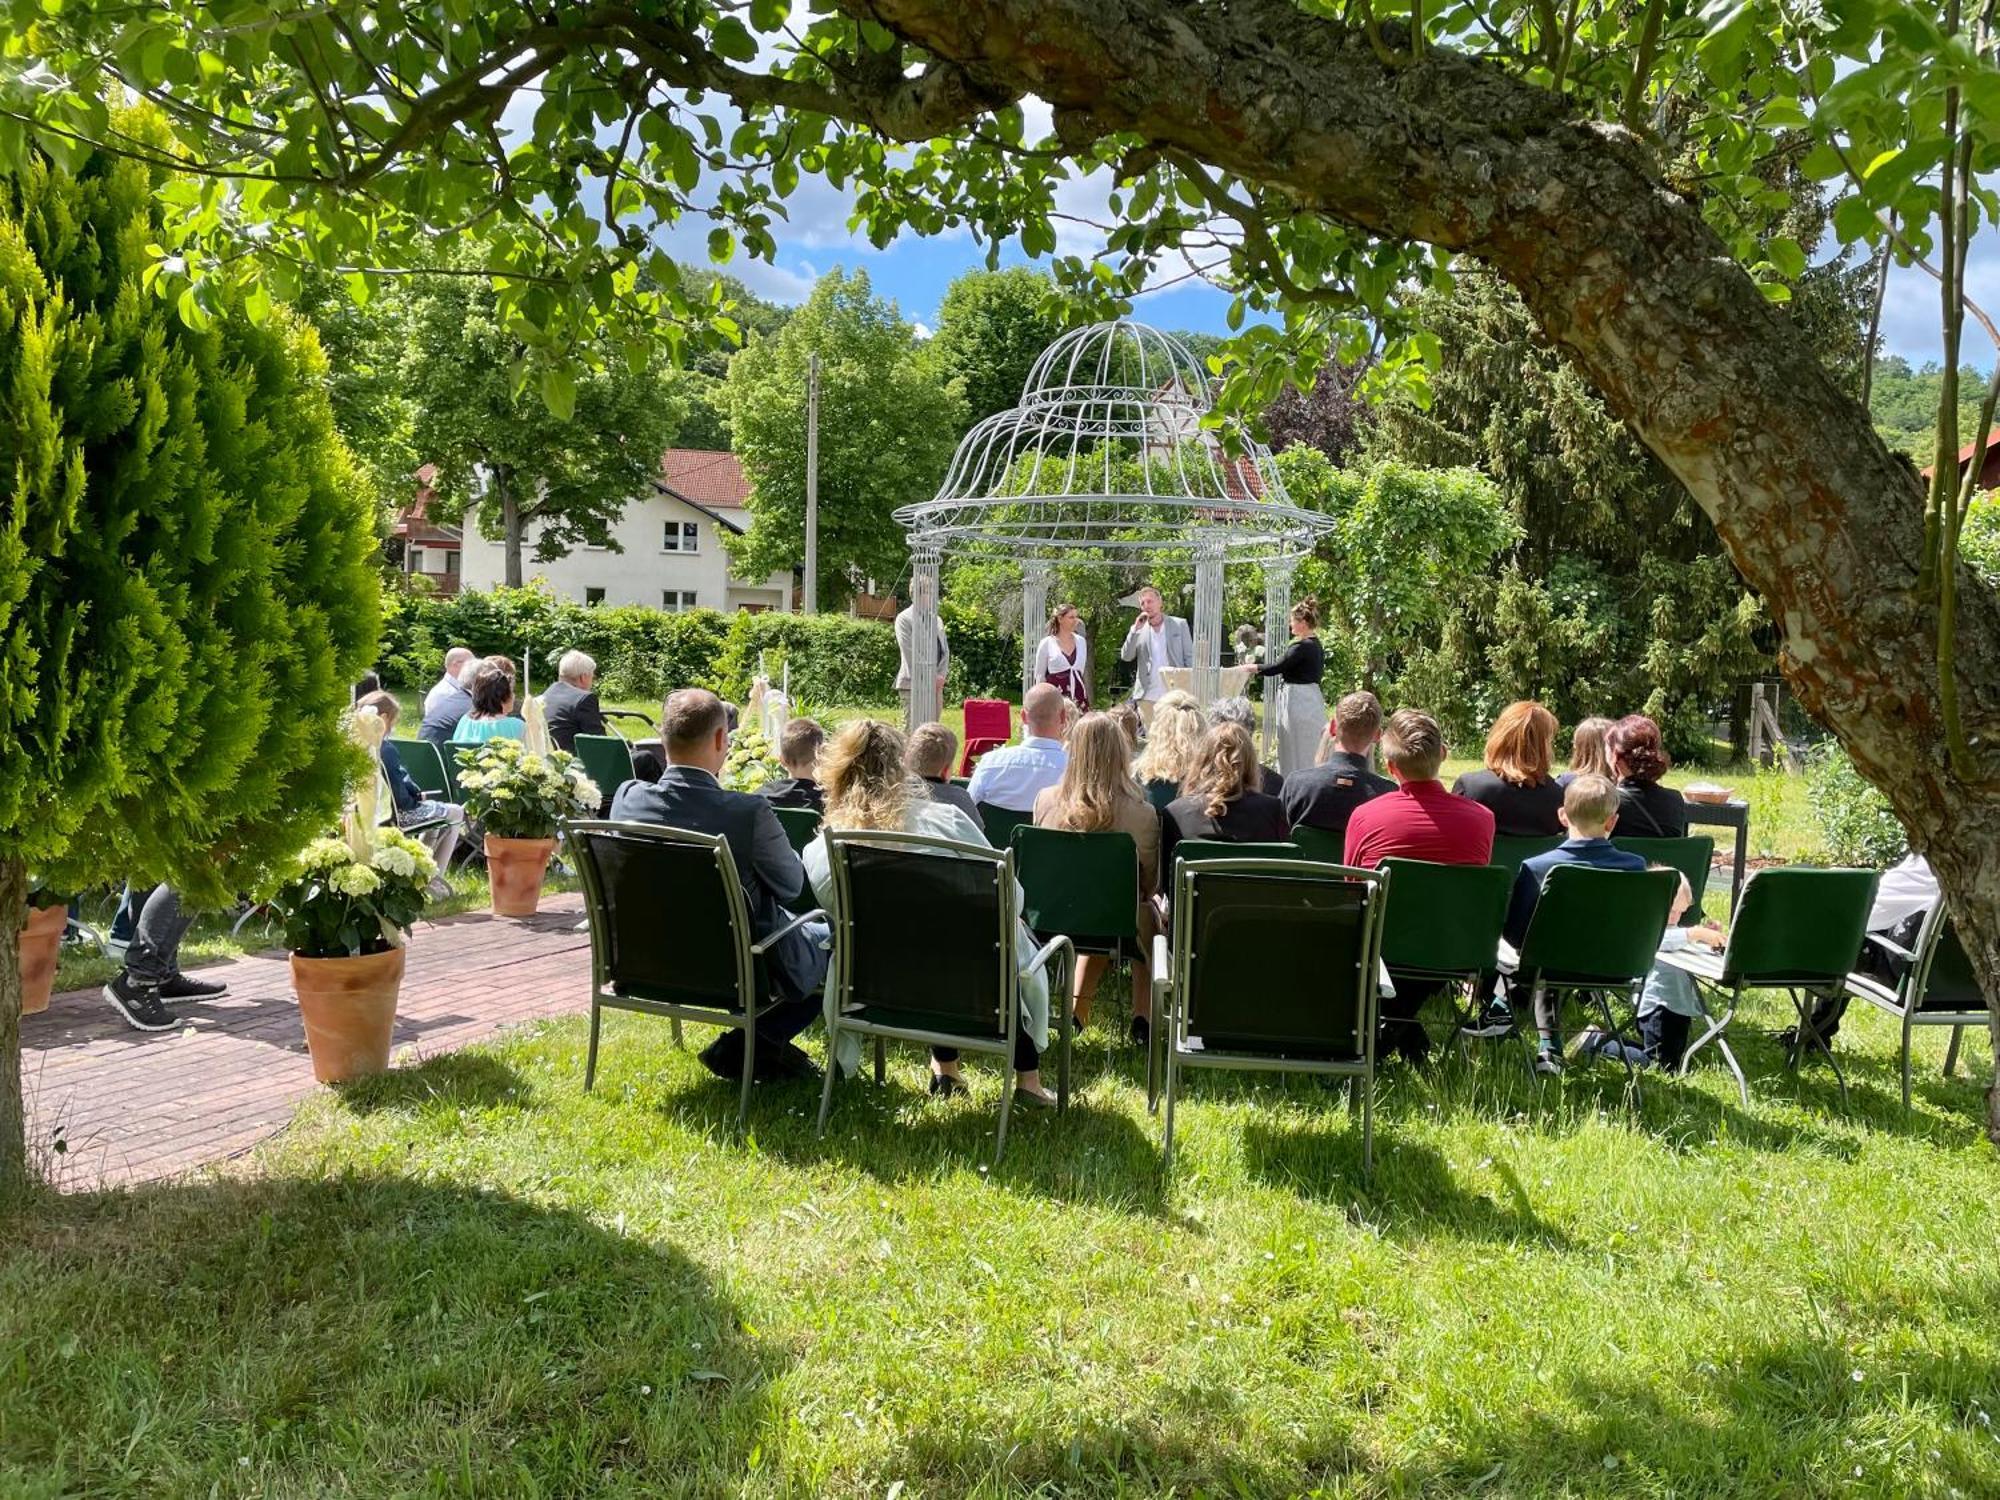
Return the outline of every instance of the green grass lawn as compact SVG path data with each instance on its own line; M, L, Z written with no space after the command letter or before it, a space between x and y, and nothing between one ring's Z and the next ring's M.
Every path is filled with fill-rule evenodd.
M989 1171L996 1075L977 1072L972 1100L931 1104L915 1053L896 1057L887 1089L845 1085L827 1138L814 1138L812 1086L759 1088L748 1141L733 1140L733 1096L646 1019L613 1017L596 1095L581 1093L581 1022L555 1023L320 1099L246 1168L192 1185L45 1200L0 1232L0 1493L18 1497L1271 1495L1992 1496L2000 1482L2000 1166L1980 1135L1978 1086L1937 1077L1941 1038L1924 1043L1916 1114L1900 1114L1887 1027L1867 1017L1841 1034L1856 1101L1844 1116L1824 1070L1789 1080L1762 1031L1780 1020L1778 999L1744 1018L1751 1108L1710 1068L1683 1084L1653 1079L1633 1116L1614 1068L1575 1073L1539 1096L1510 1050L1388 1081L1371 1184L1337 1093L1307 1081L1201 1076L1189 1088L1177 1178L1163 1182L1136 1058L1101 1021L1079 1058L1080 1097L1068 1119L1018 1117L1006 1161Z

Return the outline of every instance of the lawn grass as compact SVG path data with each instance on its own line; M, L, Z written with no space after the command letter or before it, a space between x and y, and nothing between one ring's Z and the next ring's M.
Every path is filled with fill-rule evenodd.
M319 1099L245 1169L185 1185L45 1200L0 1233L0 1492L12 1496L885 1496L1036 1495L1991 1496L2000 1484L2000 1166L1980 1135L1978 1086L1936 1077L1942 1038L1925 1039L1916 1113L1899 1110L1888 1027L1867 1016L1842 1031L1855 1108L1844 1116L1824 1071L1788 1079L1762 1030L1782 1019L1774 1004L1752 1005L1741 1044L1754 1093L1747 1111L1718 1071L1650 1084L1632 1115L1615 1068L1581 1071L1538 1094L1512 1050L1387 1079L1372 1183L1337 1093L1308 1081L1204 1074L1189 1086L1176 1179L1163 1181L1135 1053L1111 1040L1123 1005L1108 1002L1078 1061L1080 1094L1069 1118L1018 1117L1005 1162L989 1170L996 1074L975 1069L971 1101L930 1103L916 1054L895 1056L888 1088L844 1085L827 1138L813 1136L814 1086L760 1087L747 1141L733 1138L734 1097L652 1020L612 1017L596 1094L581 1093L581 1022L551 1023Z

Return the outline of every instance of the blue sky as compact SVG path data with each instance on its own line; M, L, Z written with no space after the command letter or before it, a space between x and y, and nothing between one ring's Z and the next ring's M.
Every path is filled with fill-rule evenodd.
M952 278L984 265L984 256L966 233L927 239L906 236L880 252L847 229L848 196L808 177L789 202L790 223L778 225L779 254L775 266L738 258L728 269L759 295L787 304L802 301L816 278L837 266L868 271L877 293L895 299L906 317L933 327L942 295ZM1937 284L1915 269L1892 273L1883 322L1885 350L1919 363L1939 357ZM1134 316L1162 328L1223 333L1228 297L1199 281L1182 281L1140 297ZM1974 246L1968 269L1968 288L1975 300L2000 317L2000 235L1989 232ZM1058 195L1059 206L1080 219L1103 221L1102 187L1081 181L1066 186ZM1101 246L1097 232L1086 223L1059 223L1059 248L1066 253L1092 253ZM671 248L694 264L705 263L705 229L668 236ZM1975 326L1967 324L1966 361L1986 368L1993 357ZM1016 248L1002 259L1011 265L1026 261Z

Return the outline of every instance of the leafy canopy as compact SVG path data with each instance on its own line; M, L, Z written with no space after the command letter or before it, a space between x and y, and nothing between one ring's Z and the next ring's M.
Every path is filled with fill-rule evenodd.
M1047 275L1023 266L1001 271L971 272L952 281L942 300L931 349L942 376L961 380L971 422L1017 405L1032 366L1046 348L1064 329L1055 286Z
M310 264L342 273L358 296L380 277L436 261L439 245L478 225L498 280L499 310L538 370L601 360L598 330L672 350L739 335L720 281L684 274L673 246L704 245L712 262L772 257L790 198L809 174L853 195L855 229L879 245L904 232L968 231L995 256L1008 243L1044 258L1085 311L1111 308L1150 278L1199 271L1237 291L1232 321L1267 310L1277 323L1245 328L1225 397L1268 400L1291 373L1303 384L1330 354L1351 364L1374 352L1373 382L1413 379L1430 341L1403 306L1403 294L1449 275L1440 258L1299 206L1282 192L1204 165L1198 154L1047 114L1005 68L978 69L928 53L879 22L899 6L798 8L784 0L536 9L476 0L378 4L361 0L170 0L137 10L121 0L12 0L0 99L0 158L19 159L30 136L62 154L100 143L178 162L156 285L192 321L216 315L236 291L292 293ZM1808 264L1798 240L1777 232L1791 195L1764 167L1804 141L1806 173L1835 185L1834 224L1842 243L1890 241L1902 260L1938 252L1941 120L1952 107L1978 171L1989 167L2000 128L2000 78L1988 32L1907 0L1742 0L1694 11L1677 0L1461 0L1419 9L1419 0L1306 5L1396 62L1453 47L1562 95L1579 110L1638 132L1679 185L1702 187L1705 211L1744 264L1780 299ZM1110 174L1112 224L1098 256L1057 255L1058 189L1090 170ZM175 125L172 145L129 140L102 102L115 85L156 100ZM1978 185L1976 220L1991 221L1996 200Z

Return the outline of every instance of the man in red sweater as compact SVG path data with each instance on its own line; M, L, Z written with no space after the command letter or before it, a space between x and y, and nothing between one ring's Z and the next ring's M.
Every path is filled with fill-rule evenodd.
M1404 709L1392 714L1382 736L1383 759L1398 789L1356 807L1345 832L1344 856L1346 864L1371 869L1391 857L1447 864L1489 864L1495 832L1494 814L1484 805L1451 794L1437 777L1445 755L1443 736L1434 718L1418 710ZM1416 985L1406 980L1399 984L1397 997L1383 1002L1382 1051L1393 1050L1415 1065L1428 1061L1430 1041L1415 1017L1438 985Z

